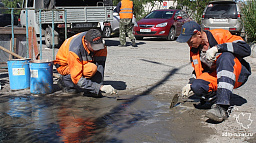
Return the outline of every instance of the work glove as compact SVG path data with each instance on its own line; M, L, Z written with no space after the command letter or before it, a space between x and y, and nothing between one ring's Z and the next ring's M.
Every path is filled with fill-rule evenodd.
M103 92L109 94L117 94L116 88L115 90L111 85L104 85L99 89Z
M184 97L188 97L192 92L191 88L191 84L188 84L182 88L182 96Z
M217 46L215 46L211 48L206 51L206 59L210 61L214 61L216 57L215 56L218 51L218 50Z

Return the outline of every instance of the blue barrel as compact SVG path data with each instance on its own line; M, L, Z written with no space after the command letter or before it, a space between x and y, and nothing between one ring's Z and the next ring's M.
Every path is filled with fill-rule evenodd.
M32 60L34 61L30 61L29 65L30 69L30 92L33 94L45 94L52 93L53 89L53 66L52 62L48 61L38 60Z
M30 76L29 63L30 59L15 59L7 61L8 69L9 79L10 85L10 89L12 90L16 90L25 89L30 87Z

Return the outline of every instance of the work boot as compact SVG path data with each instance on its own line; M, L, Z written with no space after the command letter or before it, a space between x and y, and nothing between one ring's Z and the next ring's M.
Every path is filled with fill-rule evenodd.
M228 118L227 108L223 106L215 104L213 104L210 110L206 112L206 117L207 117L212 120L214 121L221 122L226 119Z
M62 89L62 88L66 87L65 86L62 79L62 75L61 75L58 80L57 83L58 87Z
M132 42L132 47L137 47L136 42L135 44L135 39L133 39Z
M78 90L74 88L66 87L62 79L62 76L61 76L58 81L57 84L59 87L60 88L62 89L63 93L70 94L75 94L80 92Z
M66 87L62 88L63 93L70 94L77 94L78 92L78 90L74 88L73 88Z

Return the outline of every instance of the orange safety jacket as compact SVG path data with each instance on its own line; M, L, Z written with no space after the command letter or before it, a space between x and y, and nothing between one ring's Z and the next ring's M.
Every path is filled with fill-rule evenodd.
M215 29L213 30L205 31L207 35L208 40L210 45L210 47L217 46L218 48L218 52L230 52L242 58L250 55L250 50L245 42L244 41L240 36L232 35L228 30L220 29ZM203 64L200 59L200 52L198 48L196 48L190 47L190 54L192 66L193 67L197 78L205 71ZM241 64L237 58L235 58L235 62L238 63L236 68L242 69L241 68ZM216 64L216 61L221 54L219 54L216 58L215 62ZM217 75L216 74L216 69L212 69L215 70L213 74ZM235 86L235 88L239 86L239 85ZM239 76L235 77L238 78L238 77Z
M82 32L75 35L65 40L64 42L59 49L57 54L54 63L55 64L58 72L62 75L66 75L70 74L71 75L71 79L75 85L76 84L77 84L79 80L83 77L84 78L91 78L97 71L97 67L95 63L97 61L105 61L106 59L107 54L107 50L106 46L104 49L98 51L92 52L88 49L84 41L85 36L86 32Z
M120 19L128 18L132 19L133 17L133 2L129 0L122 0L121 2L121 6L119 14L120 15Z

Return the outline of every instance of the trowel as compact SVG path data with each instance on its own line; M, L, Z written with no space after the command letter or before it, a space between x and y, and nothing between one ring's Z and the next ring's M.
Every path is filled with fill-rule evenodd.
M171 101L170 108L170 109L179 105L186 102L199 102L197 100L193 99L184 98L180 98L178 94L175 94L172 99Z
M181 103L179 102L178 104L179 96L178 94L175 94L172 99L171 101L170 108L171 108L175 107Z

